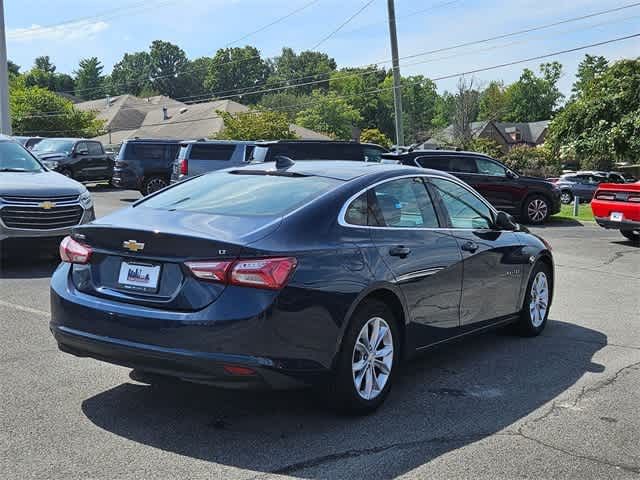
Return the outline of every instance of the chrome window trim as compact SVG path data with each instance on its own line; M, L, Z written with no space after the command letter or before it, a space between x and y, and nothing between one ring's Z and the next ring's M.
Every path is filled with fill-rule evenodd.
M407 178L437 178L449 181L463 188L473 195L479 200L492 212L494 221L497 214L497 210L462 181L456 178L434 174L408 174L385 179L377 182L364 188L348 198L341 208L338 215L338 225L348 228L363 228L377 230L389 230L428 231L468 231L491 230L484 228L460 228L438 227L386 227L363 225L354 225L346 222L345 218L346 212L352 202L367 191L387 182Z

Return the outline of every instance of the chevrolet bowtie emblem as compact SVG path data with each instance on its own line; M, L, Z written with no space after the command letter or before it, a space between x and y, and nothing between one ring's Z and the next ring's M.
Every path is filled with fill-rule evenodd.
M56 205L56 203L48 201L45 201L39 204L40 207L46 210L49 210L55 207Z
M141 251L143 250L145 245L144 243L140 243L135 240L128 240L123 242L123 248L130 250L132 252L136 252Z

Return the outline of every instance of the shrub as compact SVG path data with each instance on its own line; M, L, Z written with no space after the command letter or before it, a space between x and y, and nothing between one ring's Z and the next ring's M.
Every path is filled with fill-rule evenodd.
M552 156L548 150L544 147L515 146L501 159L507 166L515 171L528 175L541 176L552 176L560 173L560 166L558 162L554 161Z
M392 140L388 137L377 128L373 128L371 129L366 129L362 130L360 137L360 142L365 143L372 143L380 145L388 149L392 146Z

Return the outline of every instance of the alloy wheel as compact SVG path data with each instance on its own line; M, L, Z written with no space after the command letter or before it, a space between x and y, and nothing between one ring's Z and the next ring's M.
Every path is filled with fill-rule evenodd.
M560 198L562 203L565 204L570 204L572 200L572 195L568 192L562 192Z
M530 317L533 327L537 328L541 326L545 319L548 307L549 297L549 289L547 277L545 272L539 271L536 275L532 283L530 294L531 298L530 305Z
M547 217L548 211L548 206L546 202L540 198L536 198L531 201L528 205L527 209L527 213L529 218L531 222L537 223L541 222Z
M147 195L151 194L167 186L167 182L164 180L160 178L151 178L147 183L146 187L146 191Z
M384 389L389 379L393 363L394 349L391 329L386 321L379 317L373 317L365 323L358 336L352 354L352 373L354 385L360 397L366 400L371 400L377 397Z

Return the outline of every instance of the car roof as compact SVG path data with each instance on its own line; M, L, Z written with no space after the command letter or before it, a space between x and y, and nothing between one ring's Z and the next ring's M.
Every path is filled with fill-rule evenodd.
M357 145L375 147L386 149L380 145L372 143L362 143L353 141L339 140L272 140L268 141L255 141L256 146L267 146L281 144L313 144L317 144L321 145L326 144L332 145L336 144L349 145Z
M444 172L428 169L402 165L398 164L388 164L373 162L330 160L307 160L294 163L291 167L282 170L290 173L330 178L346 181L369 175L373 176L378 175L382 177L390 177L402 174L418 174L422 175L429 173L440 176L456 178ZM263 163L256 163L235 169L237 171L245 170L272 171L276 170L274 162L267 162Z
M382 154L384 158L405 157L413 157L422 155L437 156L455 155L460 156L472 156L494 159L488 155L478 152L459 150L427 149L423 150L414 150L406 152L391 152Z
M132 139L127 139L122 142L125 143L130 143L134 142L143 143L181 143L185 141L186 140L172 139L164 139L142 138L130 138Z
M257 143L253 141L235 140L220 140L198 139L196 140L187 140L179 142L182 144L231 144L235 145L240 144L247 144L252 145Z

